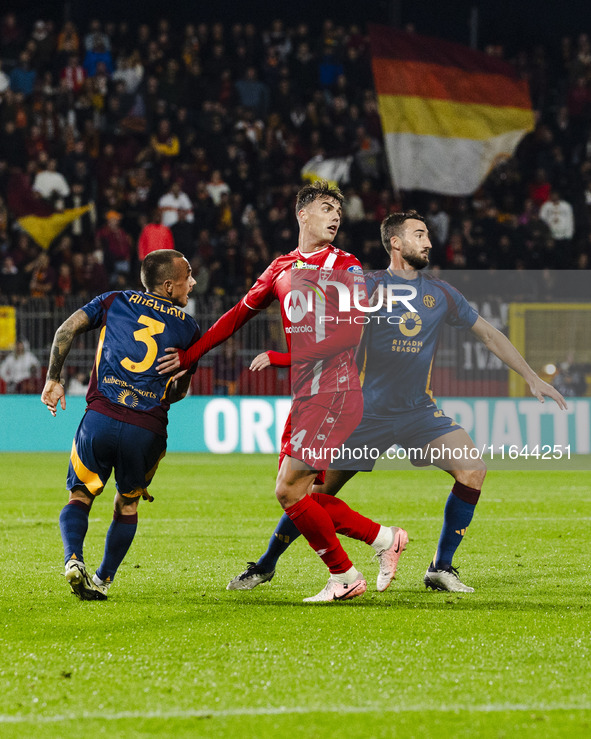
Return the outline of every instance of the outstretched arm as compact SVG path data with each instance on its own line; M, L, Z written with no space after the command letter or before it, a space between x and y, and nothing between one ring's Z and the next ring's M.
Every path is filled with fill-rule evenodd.
M52 344L46 382L41 395L41 400L55 417L58 403L60 403L62 410L66 409L65 389L60 382L61 372L66 358L71 348L72 342L76 336L90 330L90 320L84 311L78 310L67 319L57 330Z
M544 403L544 396L550 397L558 404L561 409L566 410L567 406L565 399L555 388L542 380L528 364L519 352L506 336L495 328L483 318L479 316L471 329L475 336L492 352L508 366L522 376L528 384L531 392L540 402Z
M221 316L206 332L197 342L184 351L173 347L167 347L165 356L159 357L157 367L159 374L166 374L183 369L188 369L205 354L228 338L233 334L259 311L249 308L242 299L238 304Z
M273 350L269 350L258 355L254 358L249 368L252 371L259 371L269 366L286 367L290 366L291 362L291 354L288 352L278 352Z

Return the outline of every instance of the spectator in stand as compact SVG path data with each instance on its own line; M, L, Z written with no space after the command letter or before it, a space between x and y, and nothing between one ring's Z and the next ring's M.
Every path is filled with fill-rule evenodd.
M551 187L546 171L542 168L538 168L535 173L533 182L529 186L529 196L538 208L549 199L550 195Z
M8 217L8 211L6 207L4 199L1 194L0 195L0 254L6 253L7 247L7 239ZM0 193L1 193L3 189L0 186Z
M101 44L105 49L110 50L110 41L109 37L102 29L101 22L97 19L91 19L89 26L89 30L84 39L84 47L86 51L90 51L94 49L97 44Z
M236 82L235 87L242 107L252 110L257 117L265 117L269 109L270 97L269 87L258 79L257 69L253 66L249 66L245 71L244 77Z
M59 267L56 283L56 297L55 302L58 307L64 307L66 302L66 298L72 297L73 291L73 284L71 267L67 262L62 262Z
M0 159L6 163L8 171L14 168L21 170L25 169L28 157L25 138L22 129L17 129L13 120L9 120L4 123L2 134L0 137Z
M195 193L194 208L194 212L195 222L203 229L211 230L215 227L216 217L216 208L209 193L205 182L198 182Z
M22 276L11 255L6 255L2 260L0 268L0 295L8 299L8 302L12 304L18 302L18 297L22 292L21 288Z
M120 80L124 82L127 93L132 95L136 94L144 76L144 68L139 54L136 49L131 55L125 57L121 57L118 63L117 69L113 75L112 79L116 81Z
M178 137L171 130L170 120L164 119L159 121L156 134L152 135L150 139L150 146L157 160L173 160L177 158L180 152L180 143Z
M146 210L140 202L136 191L126 191L123 206L123 218L121 224L123 228L131 237L133 243L136 244L142 230L148 222L148 215Z
M24 36L23 28L19 24L15 12L9 12L4 15L0 24L0 46L3 57L12 61L16 60L19 51L22 47Z
M449 269L458 269L465 268L467 265L463 239L461 231L457 230L453 230L447 243L445 253L446 267Z
M205 265L209 266L216 255L216 244L215 239L213 239L209 230L203 228L199 230L196 243L197 253Z
M560 193L556 190L552 190L549 199L541 207L539 213L540 218L547 224L550 229L553 238L558 242L570 242L574 235L574 224L573 209L569 202L562 199Z
M220 170L214 170L212 173L210 182L206 186L207 192L216 207L221 205L222 199L222 195L225 194L230 195L230 188L227 183L223 180L222 175Z
M339 59L336 49L331 46L325 46L320 59L318 67L318 82L322 88L329 89L333 87L338 77L343 74L344 70L343 64Z
M99 295L107 291L109 287L109 277L103 264L100 260L102 254L98 257L96 253L83 254L77 252L72 255L72 274L73 288L76 294L81 297L87 297L95 294L95 290Z
M0 60L0 95L3 95L6 91L10 89L10 79L8 75L2 70L2 60Z
M53 158L47 158L42 155L39 159L40 165L40 170L35 177L33 184L33 190L38 193L41 197L50 202L56 207L60 205L63 210L63 200L70 195L70 188L63 174L57 171L57 160Z
M73 93L77 95L82 91L85 81L88 77L84 67L80 64L78 55L71 54L68 58L67 66L63 67L60 73L60 83L63 90Z
M72 396L83 396L87 394L89 379L88 375L81 371L76 372L74 367L74 371L70 376L67 386L67 395Z
M104 71L109 77L113 74L114 68L112 57L103 40L98 40L94 42L92 49L87 51L83 63L84 70L89 77L95 77L100 70L102 64Z
M558 368L557 373L553 379L551 384L565 397L582 397L585 395L587 386L584 368L575 364L570 360L558 364Z
M18 65L13 68L10 74L10 82L11 90L16 93L20 92L27 97L32 94L37 76L37 71L31 68L31 59L30 55L27 51L23 51L19 56L19 60Z
M209 280L210 278L209 271L199 256L195 256L191 262L193 276L195 280L194 293L199 296L203 296L209 291Z
M525 225L519 227L518 231L518 235L524 245L523 260L525 265L529 268L536 268L547 267L552 268L560 266L555 263L555 255L550 247L551 262L547 264L544 263L544 259L548 252L548 246L554 247L554 242L552 239L551 232L547 223L540 218L538 213L533 212ZM515 254L507 254L503 265L497 265L499 268L508 269L515 267ZM563 267L565 263L563 260Z
M217 229L219 233L223 233L231 229L234 223L234 216L231 205L229 193L225 192L221 192L219 205L217 207Z
M382 161L383 157L382 148L378 140L370 135L364 126L360 124L355 132L356 139L353 146L355 152L354 157L355 163L362 177L371 179L375 182L380 180L382 173Z
M179 251L191 262L196 252L196 246L194 234L194 222L188 220L187 212L183 209L179 210L178 219L170 228L174 242L174 248Z
M235 396L238 392L238 385L241 374L244 368L244 363L238 352L239 348L239 344L235 337L231 336L218 350L213 357L214 395L220 395Z
M520 226L524 226L528 224L531 219L535 215L537 211L535 202L531 198L527 198L524 202L523 210L518 219L518 223Z
M450 222L450 217L441 207L439 200L434 199L429 202L427 214L425 219L429 229L429 236L434 247L441 249L447 243L449 234Z
M147 254L158 249L175 249L174 240L170 229L161 223L162 215L160 208L156 208L153 214L153 222L146 224L141 233L138 242L138 258L141 263L144 260Z
M56 50L56 39L52 21L45 21L40 19L35 22L31 38L35 41L35 51L33 61L35 68L44 73L50 68L53 56Z
M120 226L121 214L113 209L105 213L106 224L96 233L96 253L103 255L103 262L114 284L119 274L129 279L131 272L133 252L131 238Z
M193 206L187 194L181 190L182 182L177 179L172 184L168 192L159 199L158 205L162 214L162 224L170 228L179 220L180 213L183 212L187 222L193 223Z
M69 228L69 232L74 239L78 250L88 251L89 246L92 245L96 229L96 213L94 208L91 209L72 222ZM66 198L65 203L66 208L76 208L88 204L89 198L82 183L74 181L72 185L70 196Z
M8 393L32 393L37 392L36 382L40 376L40 364L36 356L30 351L28 343L22 339L18 339L15 344L13 352L6 357L0 365L0 377L6 384L6 389Z
M33 298L42 298L47 297L55 292L56 282L56 277L55 270L51 267L48 252L42 251L31 266L30 295Z
M57 37L56 49L60 58L64 59L74 54L76 58L80 51L80 39L74 23L71 21L66 21Z

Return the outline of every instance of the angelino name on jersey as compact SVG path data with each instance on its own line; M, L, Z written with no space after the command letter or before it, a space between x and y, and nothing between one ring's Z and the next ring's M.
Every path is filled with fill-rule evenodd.
M186 313L176 306L164 304L153 298L148 298L136 293L134 293L128 297L130 303L138 303L147 307L149 307L159 312L169 315L173 315L185 321Z

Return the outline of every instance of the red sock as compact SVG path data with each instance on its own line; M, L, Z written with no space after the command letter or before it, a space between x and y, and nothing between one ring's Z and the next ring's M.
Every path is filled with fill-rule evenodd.
M312 493L311 497L319 503L329 515L337 532L346 536L363 541L371 545L375 540L380 530L380 525L372 520L360 514L349 507L343 500L331 495L319 493Z
M335 528L328 513L311 496L307 495L299 501L285 510L285 512L293 522L301 533L327 566L331 573L336 574L345 572L353 566L337 537L335 532Z

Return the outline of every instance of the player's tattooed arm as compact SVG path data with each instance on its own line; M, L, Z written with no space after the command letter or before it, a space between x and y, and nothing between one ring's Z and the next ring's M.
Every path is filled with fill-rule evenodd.
M47 374L47 379L57 382L60 382L61 371L74 339L78 335L90 329L90 322L88 317L84 311L78 310L67 319L58 329L55 334L50 354L50 359Z
M64 410L66 409L65 389L60 382L61 371L75 336L90 329L90 321L84 311L78 310L67 319L58 329L55 335L51 350L46 382L41 395L41 400L47 407L51 414L55 417L58 405Z

